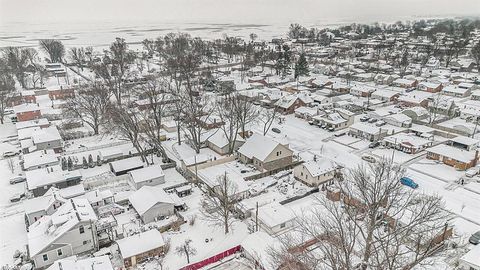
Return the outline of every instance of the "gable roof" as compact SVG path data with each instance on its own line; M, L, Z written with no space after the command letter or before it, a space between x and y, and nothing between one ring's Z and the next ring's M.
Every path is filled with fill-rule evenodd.
M264 136L256 133L254 133L238 150L239 153L251 159L254 157L260 160L260 161L264 161L280 143Z
M165 176L165 172L164 174L162 167L161 169L161 165L153 165L151 166L134 170L129 172L131 178L134 183L139 183L154 179L160 177Z
M147 186L143 186L138 190L131 195L130 194L129 200L132 205L140 216L144 214L155 205L159 203L174 204L174 202L171 198L162 188L158 187Z
M118 246L121 254L123 258L127 258L150 251L157 248L161 247L165 245L163 238L160 232L156 229L152 229L142 233L137 234L118 240L117 241Z
M81 222L92 221L97 220L96 214L87 200L85 199L76 198L69 200L59 207L55 213L49 216L45 216L38 220L29 227L29 232L27 233L28 245L30 256L34 256L37 255L53 243L63 235Z

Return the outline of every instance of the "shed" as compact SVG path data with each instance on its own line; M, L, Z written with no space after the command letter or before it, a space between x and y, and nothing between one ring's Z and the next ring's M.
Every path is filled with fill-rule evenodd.
M129 172L130 177L130 181L134 188L138 190L143 186L154 186L165 183L165 175L160 165L154 165L149 167L133 170Z
M109 165L110 165L111 172L112 172L117 176L126 174L130 171L142 168L144 167L143 163L140 157L132 157L125 159L111 162Z

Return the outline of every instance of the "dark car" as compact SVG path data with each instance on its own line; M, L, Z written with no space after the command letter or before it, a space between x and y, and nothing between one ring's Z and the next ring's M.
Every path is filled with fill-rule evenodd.
M281 133L281 131L277 128L272 128L272 131L276 133Z
M480 231L475 232L477 233L472 234L470 238L469 237L469 242L472 244L476 245L480 243Z
M380 142L376 141L377 142L373 142L369 144L369 148L374 148L380 145Z

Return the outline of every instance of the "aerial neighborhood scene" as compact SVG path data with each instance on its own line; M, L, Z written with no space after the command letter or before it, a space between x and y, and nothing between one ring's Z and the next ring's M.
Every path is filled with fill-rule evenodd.
M480 270L480 0L339 0L297 1L275 0L181 0L177 1L81 0L0 0L0 270L157 270L255 270Z

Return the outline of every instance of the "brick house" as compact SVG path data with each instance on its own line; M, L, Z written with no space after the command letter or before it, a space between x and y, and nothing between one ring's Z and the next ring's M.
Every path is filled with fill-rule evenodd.
M453 167L459 170L466 170L477 165L478 157L478 150L474 151L470 151L447 145L441 144L434 147L427 149L427 158L429 159L442 161L445 164Z
M47 88L49 97L52 100L64 100L68 98L76 96L75 95L74 89L72 86L68 85L63 85L59 86L49 87L48 90Z
M136 265L156 256L160 256L163 254L164 250L165 243L161 234L157 229L151 229L151 230L137 234L118 240L117 242L122 259L125 267L128 268L136 266Z
M21 104L14 107L13 108L17 118L17 121L21 122L22 121L27 121L41 118L41 112L38 104L26 103L22 104Z

